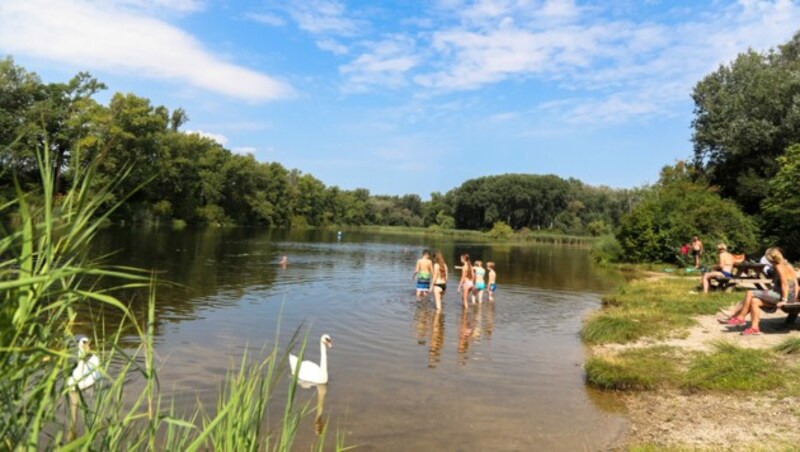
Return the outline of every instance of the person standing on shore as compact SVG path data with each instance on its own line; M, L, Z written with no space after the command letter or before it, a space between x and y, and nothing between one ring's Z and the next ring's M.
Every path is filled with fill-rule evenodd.
M424 250L421 258L417 261L415 270L412 276L412 281L417 278L416 300L421 302L421 296L428 297L430 291L431 279L433 268L433 264L431 260L429 250Z
M698 236L693 236L690 243L692 256L695 258L695 268L699 270L701 262L701 257L704 251L703 245Z

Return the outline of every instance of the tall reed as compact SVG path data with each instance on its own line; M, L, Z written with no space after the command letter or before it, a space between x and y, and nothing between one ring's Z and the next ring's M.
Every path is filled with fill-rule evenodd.
M199 405L179 411L174 401L161 396L154 350L156 282L147 272L130 268L109 266L87 256L86 250L101 226L124 199L108 210L104 204L126 175L103 187L93 183L94 164L82 171L79 165L73 165L70 189L62 195L53 192L53 165L47 152L38 152L37 161L41 178L41 191L27 194L16 184L16 199L0 206L0 220L14 216L20 221L0 235L0 402L0 449L13 450L200 450L290 450L296 435L299 419L308 413L308 406L296 407L296 381L292 379L282 418L269 423L267 415L274 391L288 371L286 352L276 348L253 363L245 357L238 366L232 368L220 389L217 405L209 410ZM89 305L117 311L122 321L107 333L106 327L96 329L106 336L96 337L103 378L91 391L75 392L64 383L75 363L74 340L79 312ZM142 323L117 295L123 290L149 288L146 320ZM131 342L131 330L136 348L122 346ZM144 383L140 389L134 389L133 381ZM336 440L336 449L344 448L341 439ZM324 435L317 440L320 449L325 441ZM297 331L289 345L297 341Z

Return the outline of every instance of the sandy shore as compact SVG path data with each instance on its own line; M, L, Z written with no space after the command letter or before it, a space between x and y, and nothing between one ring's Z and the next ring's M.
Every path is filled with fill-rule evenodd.
M767 450L796 448L800 440L800 400L767 391L760 393L695 393L671 389L653 391L627 392L621 395L628 409L631 426L625 442L627 446L646 444L664 447L711 449L746 449ZM761 349L772 347L791 337L800 337L800 322L787 329L783 324L786 313L765 314L760 336L741 336L740 329L730 329L718 323L715 316L695 317L699 324L690 330L685 338L656 341L649 340L625 345L613 344L592 347L595 353L601 355L615 354L627 348L667 345L688 351L710 351L714 341L724 340L741 347Z

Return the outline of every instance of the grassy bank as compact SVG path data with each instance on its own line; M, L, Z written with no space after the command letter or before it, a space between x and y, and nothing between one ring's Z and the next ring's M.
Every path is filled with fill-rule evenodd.
M340 230L397 235L405 235L439 237L446 237L456 239L481 242L529 243L563 245L587 247L593 244L596 238L588 236L574 236L549 232L531 231L517 231L509 235L496 236L488 232L468 230L396 226L362 226L358 227L342 227Z
M688 335L689 329L697 325L696 315L714 315L720 307L728 307L743 297L741 293L713 293L706 295L696 293L698 277L672 278L656 278L650 277L631 280L614 293L604 297L602 308L585 321L581 333L584 342L591 345L606 345L617 351L599 354L590 358L585 365L586 380L591 385L601 389L631 391L669 389L697 391L768 391L779 390L788 395L800 395L800 340L793 338L768 349L743 348L726 341L714 341L708 351L690 351L664 343L670 339L683 338Z

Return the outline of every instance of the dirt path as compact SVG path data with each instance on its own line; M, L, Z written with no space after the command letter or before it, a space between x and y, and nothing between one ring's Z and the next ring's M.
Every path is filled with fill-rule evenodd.
M695 393L677 390L628 392L622 396L628 409L631 427L626 441L627 445L648 444L663 447L717 449L752 449L761 450L793 448L800 440L800 400L792 397L781 397L775 394L719 393ZM741 328L731 329L718 323L715 316L697 316L698 325L690 330L685 338L656 341L642 341L626 345L614 344L593 347L594 352L601 355L615 354L625 349L658 345L667 345L688 351L711 351L714 342L721 340L743 347L762 349L773 347L791 337L800 337L800 323L789 328L784 327L785 313L765 314L761 327L764 334L757 336L741 336Z

